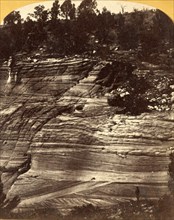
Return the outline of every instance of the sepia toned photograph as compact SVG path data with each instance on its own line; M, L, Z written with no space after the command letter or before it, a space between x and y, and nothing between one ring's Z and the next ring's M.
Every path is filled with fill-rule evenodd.
M56 0L33 3L28 0L28 5L14 10L4 17L0 24L0 219L69 220L174 220L174 22L169 16L160 10L149 5L126 1L82 0Z

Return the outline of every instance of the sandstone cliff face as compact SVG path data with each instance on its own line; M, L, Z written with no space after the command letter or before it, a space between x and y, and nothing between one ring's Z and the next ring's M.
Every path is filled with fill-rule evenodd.
M89 203L101 206L110 206L120 201L135 197L135 188L139 185L141 197L158 198L168 192L168 183L169 177L168 173L169 155L173 148L174 134L173 112L159 112L143 113L137 116L121 114L116 114L115 107L109 106L106 95L101 93L101 85L97 84L96 80L102 68L106 66L108 62L98 62L85 59L75 58L77 59L49 60L34 62L23 62L18 64L21 68L20 72L21 82L17 84L13 83L7 83L8 79L7 68L1 68L0 81L0 125L1 129L0 138L0 145L1 179L6 194L10 200L17 194L20 198L20 202L13 212L23 212L40 208L56 208L65 213L73 207Z

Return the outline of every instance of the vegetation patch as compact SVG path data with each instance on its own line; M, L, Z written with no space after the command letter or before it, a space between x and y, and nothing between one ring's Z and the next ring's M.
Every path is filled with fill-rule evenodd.
M134 65L127 61L112 61L106 65L101 71L96 80L96 84L101 85L102 89L102 93L108 96L108 103L110 106L114 106L118 108L117 113L129 113L135 115L141 114L142 112L146 112L154 110L161 111L170 110L172 105L171 96L172 91L170 86L174 83L174 80L166 75L160 77L152 71L148 70L144 75L140 75L137 70L138 66Z

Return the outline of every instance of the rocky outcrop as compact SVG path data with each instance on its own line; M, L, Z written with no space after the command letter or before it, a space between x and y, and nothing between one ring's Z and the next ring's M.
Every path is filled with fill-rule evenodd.
M62 60L55 59L33 62L17 63L20 68L21 83L7 83L7 71L5 67L1 69L0 81L1 85L0 93L1 103L0 115L1 119L0 124L1 128L0 141L1 180L4 186L4 191L10 200L18 194L20 202L13 212L25 212L41 208L56 208L64 214L73 207L89 203L101 206L112 206L117 202L124 201L130 198L135 198L135 190L137 185L140 190L140 198L156 199L168 192L168 183L169 177L168 173L169 155L173 148L174 138L174 127L172 115L173 111L144 113L134 116L123 114L116 114L116 107L108 105L107 95L103 93L102 85L96 82L102 71L109 62L103 61L98 62L89 60L71 58Z

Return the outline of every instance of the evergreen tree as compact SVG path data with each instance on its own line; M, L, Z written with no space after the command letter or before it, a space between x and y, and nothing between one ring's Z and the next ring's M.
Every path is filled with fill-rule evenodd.
M92 14L95 13L96 7L97 9L97 4L96 0L83 0L79 6L78 8L78 12L79 14L84 13Z
M71 0L65 0L61 6L61 9L63 17L65 17L65 18L67 21L69 17L70 19L70 15L73 8L73 6L71 2Z
M71 20L75 19L76 17L76 9L75 4L72 4L72 8L69 14Z
M4 20L4 25L13 25L18 24L22 22L21 16L19 11L14 11L12 12L5 17Z
M49 14L48 10L45 10L45 7L43 5L39 5L35 7L34 13L30 14L29 15L35 19L36 19L37 22L44 23L48 20L48 14Z
M57 20L60 13L60 7L59 2L60 1L56 0L55 1L52 6L50 14L51 14L51 19L52 21L56 21Z

